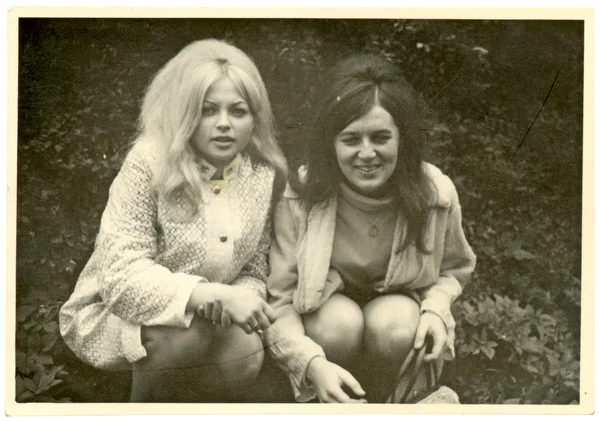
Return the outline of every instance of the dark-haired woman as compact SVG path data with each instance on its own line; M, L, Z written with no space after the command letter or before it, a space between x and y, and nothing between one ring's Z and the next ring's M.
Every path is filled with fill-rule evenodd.
M289 184L275 215L275 237L270 256L271 273L268 280L269 302L277 311L278 319L264 334L272 356L289 376L297 401L308 401L317 396L321 402L384 402L388 396L391 380L410 349L423 347L428 335L433 345L426 355L426 362L454 357L454 320L449 309L474 270L476 260L462 230L460 206L454 184L438 168L423 161L423 145L419 135L419 106L413 90L394 65L377 56L361 55L340 62L325 79L323 92L309 142L305 165L299 169L297 179Z

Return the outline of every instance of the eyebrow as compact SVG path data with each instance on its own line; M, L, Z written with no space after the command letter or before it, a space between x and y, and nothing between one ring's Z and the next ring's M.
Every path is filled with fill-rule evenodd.
M249 105L245 102L247 101L239 100L241 101L237 101L229 105L232 105L230 106L245 105ZM212 105L219 105L218 103L205 99L204 102Z
M393 132L389 129L380 129L369 132L372 134L390 134ZM351 131L343 131L337 136L352 135L356 135L363 132Z

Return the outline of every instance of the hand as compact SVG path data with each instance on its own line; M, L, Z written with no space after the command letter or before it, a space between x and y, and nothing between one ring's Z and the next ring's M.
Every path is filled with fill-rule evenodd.
M306 377L316 386L318 396L322 403L367 403L366 399L362 398L366 393L355 378L347 371L341 367L328 361L322 357L316 357L308 364ZM344 391L344 387L360 398L352 398Z
M196 311L198 315L225 327L236 324L248 334L266 329L276 320L276 313L263 299L241 287L217 283L198 283L194 289L186 306L186 311Z
M222 307L221 324L232 323L236 324L248 334L261 331L267 329L276 319L276 313L263 299L255 295L240 287L232 286L221 296L220 301ZM215 313L213 308L213 317L218 317Z
M227 310L223 309L222 302L218 299L214 301L214 304L211 300L204 305L200 305L197 310L197 314L202 317L210 321L214 324L218 324L224 327L224 328L228 328L232 323L231 318Z
M421 316L417 329L414 345L415 349L420 349L424 344L427 336L431 336L433 341L433 346L431 352L427 354L425 354L424 361L428 362L438 360L441 356L446 346L448 337L445 325L442 319L436 314L432 312L425 311Z

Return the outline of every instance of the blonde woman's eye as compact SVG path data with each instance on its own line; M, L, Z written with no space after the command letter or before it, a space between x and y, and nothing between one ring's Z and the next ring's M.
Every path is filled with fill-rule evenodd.
M205 116L210 116L215 114L216 113L216 109L213 107L203 107L202 110L202 115Z
M249 112L245 109L241 108L236 108L232 110L231 113L234 117L243 117L247 115L248 113Z

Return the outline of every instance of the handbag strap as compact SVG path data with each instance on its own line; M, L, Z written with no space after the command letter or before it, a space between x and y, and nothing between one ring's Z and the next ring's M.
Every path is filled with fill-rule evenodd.
M397 375L395 380L390 402L392 403L396 402L397 392L398 386L405 375L410 375L406 388L398 403L405 403L407 400L416 383L424 362L424 356L428 347L427 341L418 351L413 348L411 348L402 365ZM426 363L427 368L426 373L427 385L427 389L435 387L439 380L439 376L437 364L435 362L431 363ZM412 364L412 371L408 374L408 371Z
M406 402L417 381L421 368L423 364L424 357L426 350L426 346L423 346L419 351L416 356L412 372L410 377L406 388L401 398L400 402Z

